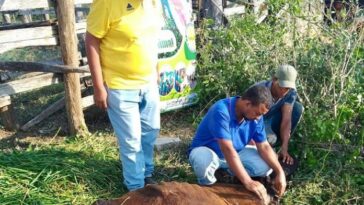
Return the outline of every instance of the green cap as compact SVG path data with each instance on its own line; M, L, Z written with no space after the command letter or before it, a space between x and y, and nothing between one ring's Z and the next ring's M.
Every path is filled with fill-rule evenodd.
M282 87L287 88L291 88L296 89L296 85L295 82L297 77L297 73L296 69L293 66L285 64L284 65L280 65L277 69L274 76L278 79L279 86Z

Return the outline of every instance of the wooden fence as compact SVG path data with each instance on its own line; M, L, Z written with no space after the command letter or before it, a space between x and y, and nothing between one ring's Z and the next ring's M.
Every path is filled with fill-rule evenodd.
M70 133L75 134L87 130L83 118L82 107L86 107L93 104L92 95L80 100L80 79L89 75L88 66L78 67L84 58L84 51L81 52L84 40L83 38L86 28L85 18L92 0L61 0L57 1L45 0L0 0L0 54L13 49L31 46L61 46L62 54L64 65L55 65L25 62L0 62L0 70L22 71L33 72L43 72L42 74L29 78L9 82L0 85L0 115L6 129L14 130L19 128L18 124L12 111L11 98L13 94L19 93L61 82L65 83L65 97L41 113L29 122L19 127L24 131L41 120L56 111L55 107L64 106L66 103ZM81 46L77 46L77 41Z
M0 12L3 19L2 24L0 24L0 53L2 53L12 49L30 46L52 46L59 45L58 38L57 15L54 6L56 4L46 0L32 0L28 1L20 0L5 0L0 8ZM75 0L76 24L76 34L84 34L86 29L86 24L85 20L88 10L88 6L93 0Z

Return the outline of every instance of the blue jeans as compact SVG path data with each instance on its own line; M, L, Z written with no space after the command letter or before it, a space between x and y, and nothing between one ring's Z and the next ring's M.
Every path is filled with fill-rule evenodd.
M157 85L152 85L143 89L131 90L124 90L108 89L108 107L107 112L118 140L119 150L123 171L124 183L130 191L145 187L144 186L144 179L151 176L154 170L154 164L153 160L154 154L154 144L160 129L160 119L159 94Z
M195 174L196 174L198 183L202 185L210 185L216 182L216 179L214 175L216 170L220 168L224 169L228 169L229 172L232 173L229 169L228 165L225 159L220 159L216 153L211 149L207 147L201 146L202 147L197 147L191 150L189 157L189 161ZM255 146L247 145L244 149L239 152L239 157L243 165L249 176L254 177L261 176L265 176L270 173L270 168L266 162L261 158Z
M281 145L280 128L282 115L280 109L275 109L274 112L270 112L268 116L264 116L265 129L267 136L268 141L271 145L276 146L277 146ZM291 125L291 134L293 133L302 116L304 109L304 108L301 103L300 103L296 101L293 106L292 110Z

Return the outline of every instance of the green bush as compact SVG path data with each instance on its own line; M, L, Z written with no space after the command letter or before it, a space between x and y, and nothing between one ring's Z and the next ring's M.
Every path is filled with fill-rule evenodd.
M346 142L361 142L357 138L363 136L363 129L361 121L363 121L363 103L362 96L363 90L364 42L362 33L351 32L341 24L323 28L320 33L309 36L300 35L287 25L286 21L280 21L272 17L263 23L256 25L253 15L248 15L241 19L235 19L226 27L212 28L208 21L204 24L201 34L200 32L198 75L200 82L198 88L202 105L210 104L216 100L225 96L238 95L249 86L258 81L269 79L273 71L279 64L288 63L294 65L298 71L298 91L302 101L306 108L304 126L301 126L301 132L307 136L313 136L314 141L334 139L339 143ZM289 41L293 42L291 47L285 44ZM293 31L293 35L286 35L288 31ZM293 36L290 40L287 36Z
M303 119L292 137L291 150L302 157L301 168L296 185L285 198L284 204L360 204L364 203L360 196L364 189L363 180L359 173L363 171L364 119L364 106L363 102L364 84L364 31L353 31L348 23L342 24L337 23L330 26L319 24L308 24L322 29L318 32L309 36L300 34L287 20L278 19L273 15L257 26L253 16L248 14L244 18L232 20L228 26L222 28L212 27L210 22L206 21L199 35L199 53L198 68L200 104L205 109L218 99L233 95L238 95L249 86L258 81L269 79L273 70L280 64L288 63L294 65L299 72L297 89L305 109ZM304 16L296 6L288 10L293 17ZM278 1L269 8L276 11L285 1ZM331 175L336 175L340 180L332 180ZM333 187L340 187L339 191Z

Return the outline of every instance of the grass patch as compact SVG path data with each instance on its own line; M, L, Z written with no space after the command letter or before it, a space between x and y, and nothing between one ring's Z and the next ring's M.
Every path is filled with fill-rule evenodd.
M300 168L296 173L290 182L289 185L288 191L282 201L283 204L309 204L315 205L328 204L332 205L343 204L364 204L364 200L363 196L364 190L364 177L362 176L364 163L362 158L360 159L347 160L344 156L340 156L340 153L332 152L325 158L326 152L318 149L310 149L315 152L312 156L305 158L301 163ZM310 157L314 157L318 160L314 166L310 166ZM341 155L347 156L351 153L346 153Z
M45 109L58 100L64 95L64 87L63 83L59 83L61 84L56 84L38 89L33 90L29 92L20 93L12 96L12 100L13 102L15 115L17 118L18 122L22 125L30 120L36 116L40 113Z
M101 136L93 135L93 136L78 138L64 140L62 143L54 145L44 145L33 148L31 146L25 150L8 152L0 154L0 168L1 172L0 189L1 190L0 199L1 204L89 204L99 197L115 197L125 192L120 179L120 167L115 142L112 136Z
M0 153L0 204L90 204L98 198L111 198L120 196L128 190L122 185L122 179L118 152L115 137L109 133L96 133L93 135L85 137L66 138L59 143L54 144L51 140L46 144L29 146L28 149L8 151ZM187 143L182 143L181 148L167 150L156 153L156 168L155 173L157 181L173 181L171 180L194 182L195 178L189 167L185 154Z

